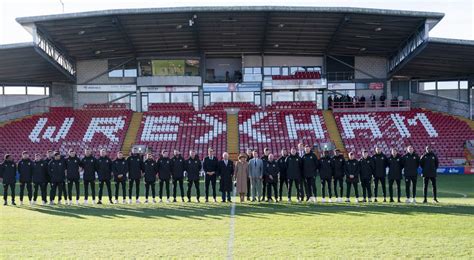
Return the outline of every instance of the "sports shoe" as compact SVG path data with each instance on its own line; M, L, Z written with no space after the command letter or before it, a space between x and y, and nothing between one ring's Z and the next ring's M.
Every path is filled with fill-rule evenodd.
M122 203L125 204L127 203L126 199L123 199Z
M321 202L324 203L326 202L326 199L324 198L322 198Z
M217 201L216 198L213 199L214 203L218 202Z
M411 202L415 204L417 203L415 198L413 198Z
M344 201L348 203L350 202L350 199L348 198Z
M97 203L99 205L103 204L102 203L100 199Z
M170 203L170 199L168 198L166 201L166 203Z
M147 198L144 202L146 205L148 203L148 199Z
M79 205L79 200L76 200L76 205Z
M96 204L95 200L92 200L92 204Z
M156 204L156 199L154 199L152 200L153 204Z
M137 199L136 202L136 204L140 204L141 203L139 199Z
M328 201L330 203L332 203L332 199L330 197Z
M359 199L357 197L355 200L355 203L359 203Z
M410 198L407 198L405 201L405 203L410 203L411 202Z
M23 201L20 201L20 205L23 205Z
M114 200L114 203L117 204L118 204L118 200Z
M82 204L87 205L88 205L88 200L87 199L83 201L85 202Z

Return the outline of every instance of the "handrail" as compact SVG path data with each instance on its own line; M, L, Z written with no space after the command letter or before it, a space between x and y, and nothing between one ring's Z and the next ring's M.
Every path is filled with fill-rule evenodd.
M360 110L368 110L384 108L384 110L389 110L394 109L392 110L403 109L411 109L411 101L409 100L398 101L393 100L379 101L373 101L367 100L365 101L339 102L333 102L329 107L335 111L342 110L346 111L353 110L355 111Z

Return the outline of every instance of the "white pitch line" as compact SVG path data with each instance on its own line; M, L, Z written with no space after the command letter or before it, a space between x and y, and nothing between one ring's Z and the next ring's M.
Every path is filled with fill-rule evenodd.
M234 240L235 220L235 209L236 205L235 203L236 189L234 186L233 191L233 196L234 200L232 202L231 210L230 215L231 219L230 220L230 231L228 243L227 258L228 259L230 260L233 259L233 248Z

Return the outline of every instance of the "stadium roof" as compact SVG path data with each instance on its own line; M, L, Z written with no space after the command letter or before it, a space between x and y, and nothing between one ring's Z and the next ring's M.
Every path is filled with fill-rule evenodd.
M48 82L68 81L72 80L64 74L52 63L51 63L44 57L42 52L37 51L33 43L29 42L30 43L18 43L14 44L0 45L0 83L22 83L30 81L33 82Z
M17 21L28 29L36 27L37 31L43 34L75 60L133 56L137 57L158 54L181 54L186 53L229 54L233 53L306 54L322 55L326 53L336 55L373 55L387 57L393 55L406 40L427 20L431 29L444 17L443 13L356 8L326 7L246 6L235 6L233 7L183 7L109 10L18 18Z
M398 70L395 70L392 74L397 77L418 78L422 79L451 78L474 78L474 41L468 40L462 40L439 38L429 38L429 40L418 48L411 56L406 59L404 64L400 65Z

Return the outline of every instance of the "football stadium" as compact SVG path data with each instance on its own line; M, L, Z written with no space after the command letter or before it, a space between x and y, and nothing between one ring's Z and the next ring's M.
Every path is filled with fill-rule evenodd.
M474 258L474 216L474 40L430 37L430 31L443 20L445 13L346 7L257 6L202 6L104 10L23 17L15 19L32 36L29 42L0 45L0 169L2 204L0 211L0 259L37 258L60 259L173 258L245 259L250 258Z

